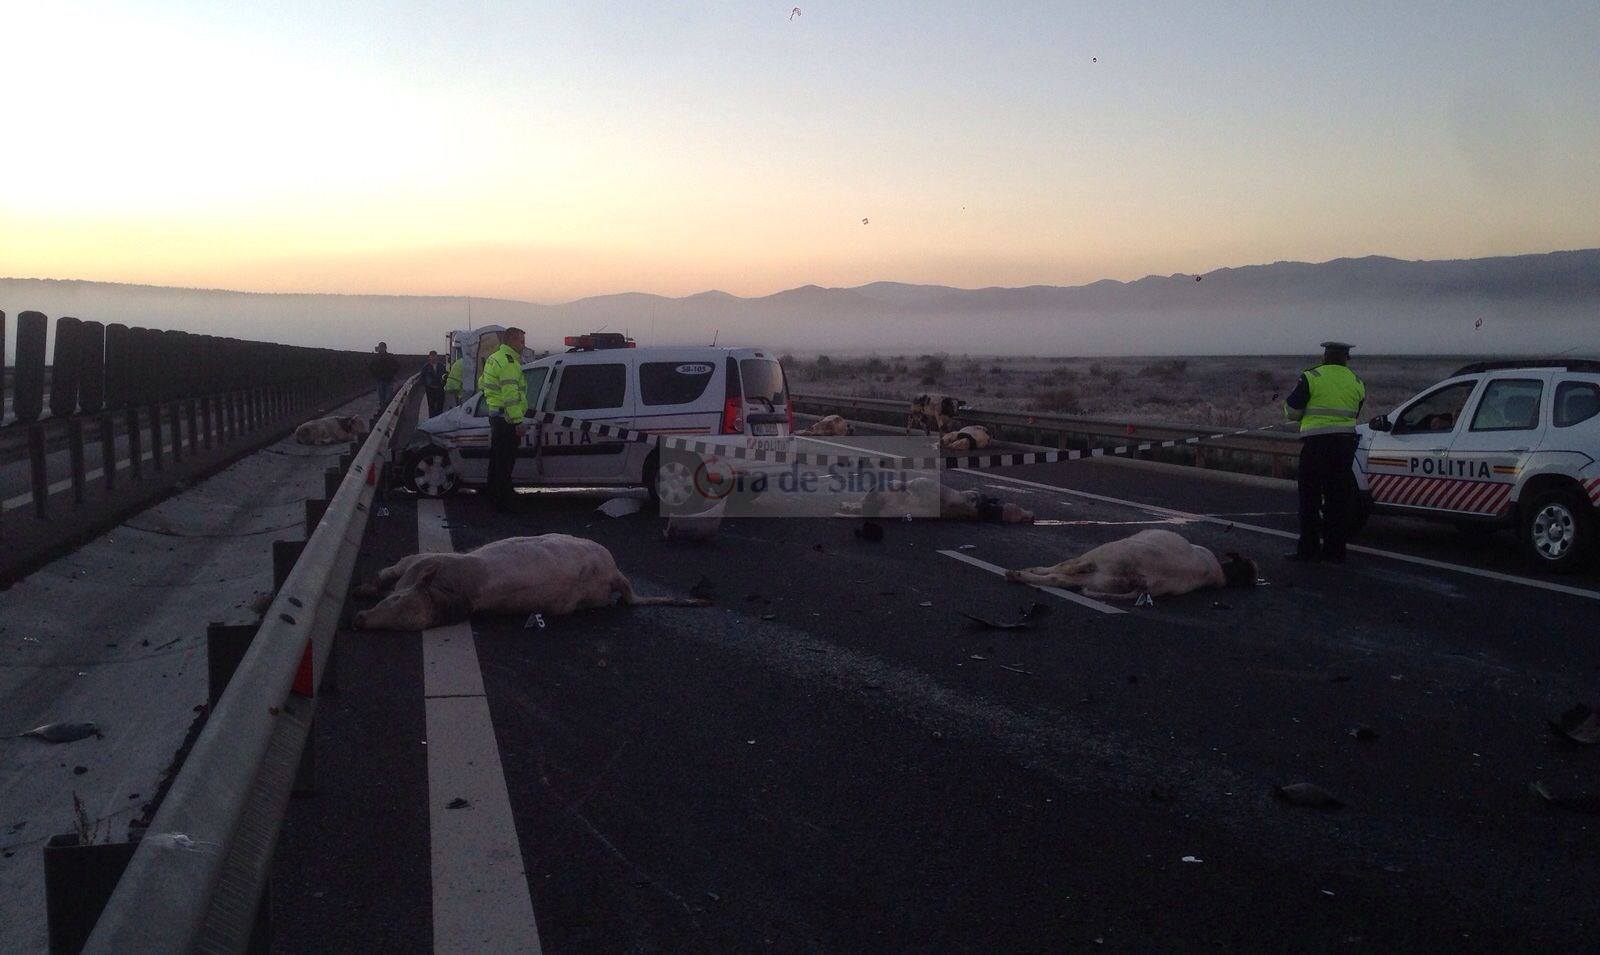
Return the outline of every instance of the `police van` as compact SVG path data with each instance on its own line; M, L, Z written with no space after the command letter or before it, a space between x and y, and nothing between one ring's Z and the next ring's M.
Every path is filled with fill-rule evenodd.
M793 419L785 373L776 357L761 349L728 347L640 347L615 332L566 337L567 351L523 363L530 416L543 412L660 435L715 435L722 446L774 447L792 431ZM652 445L601 437L591 432L530 423L519 447L513 482L530 486L644 486L655 496L676 503L691 492L696 459L686 455L662 454ZM400 463L409 486L423 496L446 496L461 487L486 484L489 447L489 411L473 380L463 387L472 391L459 406L419 423Z
M1561 573L1579 568L1594 552L1600 516L1600 360L1550 359L1471 363L1387 414L1357 428L1360 439L1354 468L1364 511L1442 519L1467 529L1512 528L1525 552L1540 566Z

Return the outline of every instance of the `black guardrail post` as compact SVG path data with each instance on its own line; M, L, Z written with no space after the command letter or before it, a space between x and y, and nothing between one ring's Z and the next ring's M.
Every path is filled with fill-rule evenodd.
M191 397L183 399L187 416L189 436L189 451L191 456L198 455L200 446L200 437L198 431L198 424L196 398Z
M6 404L6 364L5 360L6 354L6 313L0 310L0 420L4 420Z
M83 424L81 418L74 417L67 420L70 477L74 503L79 506L85 504L85 487L86 483L85 470Z
M136 405L128 404L125 413L125 421L128 444L130 475L133 480L141 480L143 472L143 454L139 413Z
M99 918L137 847L134 842L80 844L77 832L52 836L42 851L44 872L48 949L52 953L77 953L83 949Z
M180 414L181 410L179 400L175 398L170 400L167 405L170 436L170 447L171 459L175 464L181 461L182 430L180 424Z
M47 517L48 497L49 493L44 429L42 425L35 423L28 426L28 448L29 452L32 498L36 517L43 519Z
M64 316L57 319L54 349L51 365L52 371L49 404L52 417L67 418L76 412L78 401L80 361L79 355L80 321L73 317Z
M209 451L213 445L213 418L212 409L214 398L209 395L203 395L199 400L202 419L202 435L204 448Z
M103 476L105 491L110 492L115 489L117 465L115 446L114 419L111 413L107 411L99 415L99 430Z
M16 361L13 385L13 411L19 423L36 422L43 409L43 398L47 329L47 317L37 311L25 311L17 317Z
M163 428L161 416L161 406L152 400L146 407L151 448L151 457L153 470L158 473L164 471L163 454Z
M105 329L101 322L94 321L83 321L78 328L78 403L80 412L85 415L97 415L105 406L104 341Z

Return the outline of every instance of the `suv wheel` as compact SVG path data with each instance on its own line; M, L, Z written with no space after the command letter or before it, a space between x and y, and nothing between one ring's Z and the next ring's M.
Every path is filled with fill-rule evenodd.
M441 498L453 493L460 485L460 478L451 461L448 452L431 446L409 456L407 468L407 485L420 495L433 498Z
M1537 493L1520 511L1519 534L1524 549L1538 565L1555 572L1564 573L1576 570L1583 565L1593 547L1594 521L1591 507L1584 498L1568 489L1558 488Z

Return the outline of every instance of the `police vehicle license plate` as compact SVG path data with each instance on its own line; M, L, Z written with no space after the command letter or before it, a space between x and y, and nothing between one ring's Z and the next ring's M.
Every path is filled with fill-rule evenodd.
M778 425L775 423L757 423L752 425L752 434L759 436L775 436L778 432Z

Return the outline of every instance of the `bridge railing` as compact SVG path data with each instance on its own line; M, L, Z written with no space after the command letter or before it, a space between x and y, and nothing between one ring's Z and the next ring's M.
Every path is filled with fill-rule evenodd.
M1212 434L1218 427L1179 422L1134 421L1100 416L1052 414L968 407L957 416L957 425L983 425L999 438L1064 449L1103 447ZM1214 440L1165 452L1174 463L1283 477L1293 475L1299 453L1299 438L1291 431L1262 431ZM903 428L909 411L909 400L792 391L790 398L797 411L822 415L831 414Z

